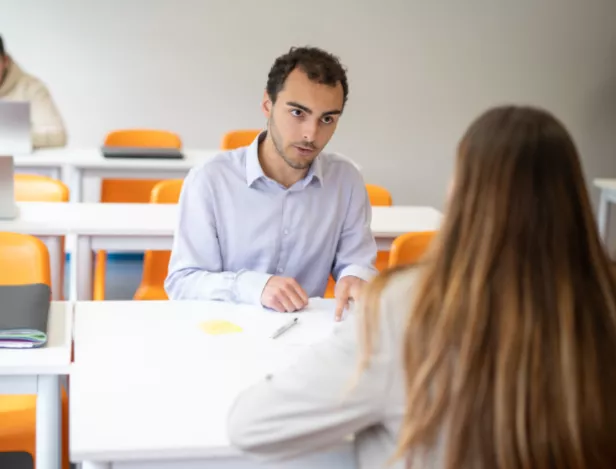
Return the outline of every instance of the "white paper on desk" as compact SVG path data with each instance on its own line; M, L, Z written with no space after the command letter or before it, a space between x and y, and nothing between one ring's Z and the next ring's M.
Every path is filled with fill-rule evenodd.
M339 324L335 320L334 312L335 310L335 301L333 300L318 298L311 298L308 306L298 313L289 314L289 316L298 318L299 323L274 340L290 345L300 345L304 346L311 345L324 339L330 336Z

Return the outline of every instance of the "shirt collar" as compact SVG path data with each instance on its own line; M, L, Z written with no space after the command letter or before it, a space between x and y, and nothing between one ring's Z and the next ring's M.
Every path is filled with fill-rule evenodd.
M265 176L258 158L258 151L259 143L263 141L267 132L264 131L259 134L247 148L246 153L246 182L249 187L257 180Z
M259 145L265 138L268 132L263 130L247 148L246 153L246 183L250 188L257 179L266 177L260 164L258 156L258 149ZM323 167L320 155L318 155L313 162L306 176L300 181L303 188L307 187L315 178L323 187Z

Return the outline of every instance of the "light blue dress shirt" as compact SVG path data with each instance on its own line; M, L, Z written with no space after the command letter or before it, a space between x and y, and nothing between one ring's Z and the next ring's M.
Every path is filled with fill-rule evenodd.
M288 188L265 176L258 159L258 144L265 136L265 131L249 146L222 153L191 170L185 179L179 202L179 223L176 230L165 288L170 300L218 300L261 305L262 292L271 275L295 278L310 297L324 296L330 272L336 280L347 275L369 280L375 273L376 244L371 231L371 207L363 178L351 161L339 155L322 152L314 161L305 178Z

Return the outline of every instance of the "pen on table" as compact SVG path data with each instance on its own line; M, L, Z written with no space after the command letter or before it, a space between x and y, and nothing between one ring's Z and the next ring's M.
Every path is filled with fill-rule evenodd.
M298 323L298 318L294 318L286 324L282 326L278 329L272 334L271 338L274 339L278 337Z

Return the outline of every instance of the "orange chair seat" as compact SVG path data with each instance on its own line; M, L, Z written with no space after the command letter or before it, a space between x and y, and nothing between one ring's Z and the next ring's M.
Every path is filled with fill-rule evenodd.
M1 395L0 400L0 452L28 452L35 461L36 455L36 436L35 432L36 424L36 395ZM64 389L62 389L62 454L62 468L69 469L69 457L68 399Z
M164 288L165 287L161 287L152 285L141 285L137 290L134 296L134 300L151 301L165 301L169 299Z

